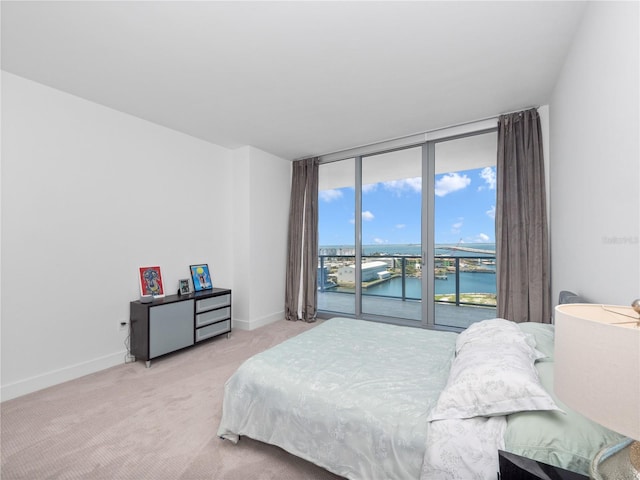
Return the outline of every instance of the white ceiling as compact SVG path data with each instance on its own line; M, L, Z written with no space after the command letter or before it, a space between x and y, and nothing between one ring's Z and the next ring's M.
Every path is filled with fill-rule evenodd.
M586 4L574 1L454 2L372 2L300 1L296 2L124 1L2 1L2 69L72 94L228 148L251 145L287 159L324 154L384 140L401 137L547 103Z

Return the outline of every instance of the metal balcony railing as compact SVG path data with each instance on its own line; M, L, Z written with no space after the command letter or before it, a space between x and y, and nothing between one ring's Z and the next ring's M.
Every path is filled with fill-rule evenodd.
M443 256L437 255L435 259L435 270L428 280L435 282L454 279L454 289L449 288L447 293L438 293L437 287L434 300L438 303L469 306L496 306L495 269L495 256L485 255ZM384 261L388 263L387 274L378 279L362 279L362 295L394 298L404 300L421 300L421 289L415 285L423 276L420 256L397 255L362 255L363 264L372 261ZM354 267L355 257L351 255L319 255L318 287L321 292L355 293L355 284L338 280L338 269L345 267ZM464 283L465 279L469 279L468 275L491 275L483 281L485 291L466 291ZM392 290L396 294L372 293L368 288L386 282L397 282L396 278L400 278L400 287ZM464 280L461 275L466 275Z

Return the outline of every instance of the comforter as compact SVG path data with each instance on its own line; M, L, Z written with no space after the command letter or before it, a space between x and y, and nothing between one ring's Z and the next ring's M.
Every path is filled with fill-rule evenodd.
M217 434L236 443L242 434L275 445L344 477L366 479L416 479L420 477L428 429L427 416L446 383L455 348L456 334L395 326L343 318L334 318L247 360L229 380L225 387L222 419Z

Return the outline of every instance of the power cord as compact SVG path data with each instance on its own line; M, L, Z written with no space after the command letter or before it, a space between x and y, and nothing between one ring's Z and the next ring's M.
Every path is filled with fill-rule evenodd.
M129 332L123 342L126 349L126 352L124 358L124 364L133 363L137 360L134 358L136 357L131 354L130 346L131 334L133 327L131 323L129 323Z

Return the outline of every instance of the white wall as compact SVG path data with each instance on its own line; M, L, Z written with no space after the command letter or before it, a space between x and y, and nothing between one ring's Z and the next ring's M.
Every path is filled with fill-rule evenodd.
M121 113L4 72L2 76L2 209L1 376L3 400L124 362L126 332L118 330L118 322L129 318L129 302L138 298L137 268L144 265L161 265L166 292L176 293L178 279L187 277L190 263L209 263L216 286L233 286L233 251L231 199L235 198L231 183L233 165L229 150Z
M234 194L237 199L233 209L234 249L234 287L238 294L235 298L243 298L242 304L234 301L234 327L250 330L284 318L285 265L287 252L287 238L291 169L292 163L253 147L244 147L233 151L234 173L233 183Z
M573 290L591 302L629 305L633 299L640 297L640 258L639 227L640 223L639 74L638 28L639 6L638 2L590 2L552 96L550 104L550 169L552 258L552 276L553 294L556 301L560 290Z

